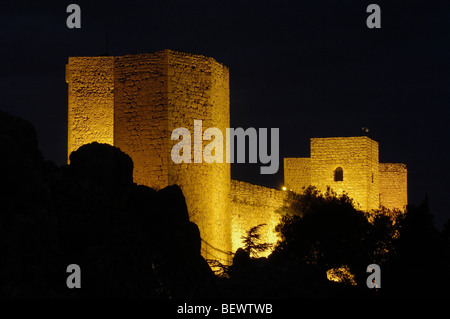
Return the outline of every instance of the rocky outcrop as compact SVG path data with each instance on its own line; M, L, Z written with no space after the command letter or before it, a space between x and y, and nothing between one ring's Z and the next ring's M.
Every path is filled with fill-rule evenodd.
M34 297L44 298L119 297L186 298L214 296L213 274L200 253L200 235L197 226L190 221L184 197L179 186L173 185L159 191L133 183L133 164L129 156L118 149L106 144L92 143L81 147L70 155L70 164L59 168L51 162L45 162L38 149L36 134L31 124L6 113L0 112L0 169L2 189L0 207L0 297L7 298ZM81 289L69 289L66 285L68 264L78 264L81 269Z

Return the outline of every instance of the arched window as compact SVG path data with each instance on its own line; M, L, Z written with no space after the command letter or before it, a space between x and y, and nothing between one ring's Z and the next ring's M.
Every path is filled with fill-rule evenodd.
M334 181L343 181L343 169L341 167L337 167L334 172Z

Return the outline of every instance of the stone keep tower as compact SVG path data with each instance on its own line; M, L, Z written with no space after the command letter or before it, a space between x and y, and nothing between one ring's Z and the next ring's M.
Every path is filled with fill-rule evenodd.
M345 192L364 210L378 209L381 205L391 209L398 209L403 210L407 202L407 172L405 164L379 163L379 147L377 142L365 136L353 137L311 138L311 158L284 158L284 164L285 186L300 194L303 188L311 185L316 187L321 191L326 191L328 186L339 194Z
M191 218L199 227L202 239L202 253L205 258L212 258L227 262L227 255L222 253L231 251L231 235L229 210L230 172L230 163L197 163L185 164L175 164L171 159L171 148L179 141L172 141L170 137L173 130L179 127L187 128L193 135L194 130L194 120L203 120L203 131L209 127L217 127L223 132L230 126L229 99L229 70L211 58L166 50L155 53L119 56L81 57L70 57L66 69L66 81L68 85L69 100L68 115L68 155L83 145L92 142L107 143L118 147L132 158L134 165L134 182L158 189L177 183L183 191Z

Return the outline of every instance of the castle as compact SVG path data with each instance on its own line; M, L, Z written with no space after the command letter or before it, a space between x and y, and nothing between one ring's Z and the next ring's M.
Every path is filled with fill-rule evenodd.
M130 156L134 163L134 182L158 189L177 183L184 192L191 220L198 225L202 239L202 255L208 259L215 259L225 263L231 262L229 252L243 246L242 237L250 228L265 223L261 240L274 244L278 239L274 229L281 216L275 211L284 205L289 192L264 187L231 179L229 163L208 163L175 164L171 159L171 149L177 142L170 139L173 130L180 127L193 131L194 120L203 120L204 128L217 127L223 132L230 126L229 69L209 57L166 50L155 53L119 56L70 57L66 69L66 81L68 85L68 155L83 145L94 141L114 145ZM301 192L304 186L313 185L323 190L330 186L339 193L345 191L364 209L374 209L383 206L402 209L407 202L406 169L405 164L378 164L378 143L364 136L360 137L317 139L311 139L311 158L288 158L284 160L285 187L295 192Z

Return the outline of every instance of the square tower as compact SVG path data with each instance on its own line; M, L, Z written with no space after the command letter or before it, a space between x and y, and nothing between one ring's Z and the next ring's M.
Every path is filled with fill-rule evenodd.
M284 158L285 187L297 193L302 193L303 189L311 185L316 187L319 191L325 192L328 186L339 195L345 192L355 203L362 210L378 209L380 204L380 185L379 152L378 143L365 136L352 137L311 138L311 158Z
M379 160L378 143L365 136L358 137L311 138L311 185L315 186L322 191L326 191L328 185L339 194L346 192L362 210L379 209Z
M230 124L229 101L229 72L227 68L209 57L165 50L156 53L119 56L115 57L70 57L66 69L66 81L68 85L69 100L68 119L68 156L82 145L93 142L107 143L118 147L132 158L134 165L133 177L136 183L159 189L177 183L184 193L191 220L199 226L202 239L202 253L205 258L212 258L227 262L227 255L222 253L231 251L230 219L229 215L230 163L205 163L175 164L171 158L171 149L178 141L171 141L171 134L174 129L180 127L187 128L193 135L194 129L194 120L203 120L202 132L209 127L219 128L224 134ZM191 142L193 147L194 139L192 135Z

